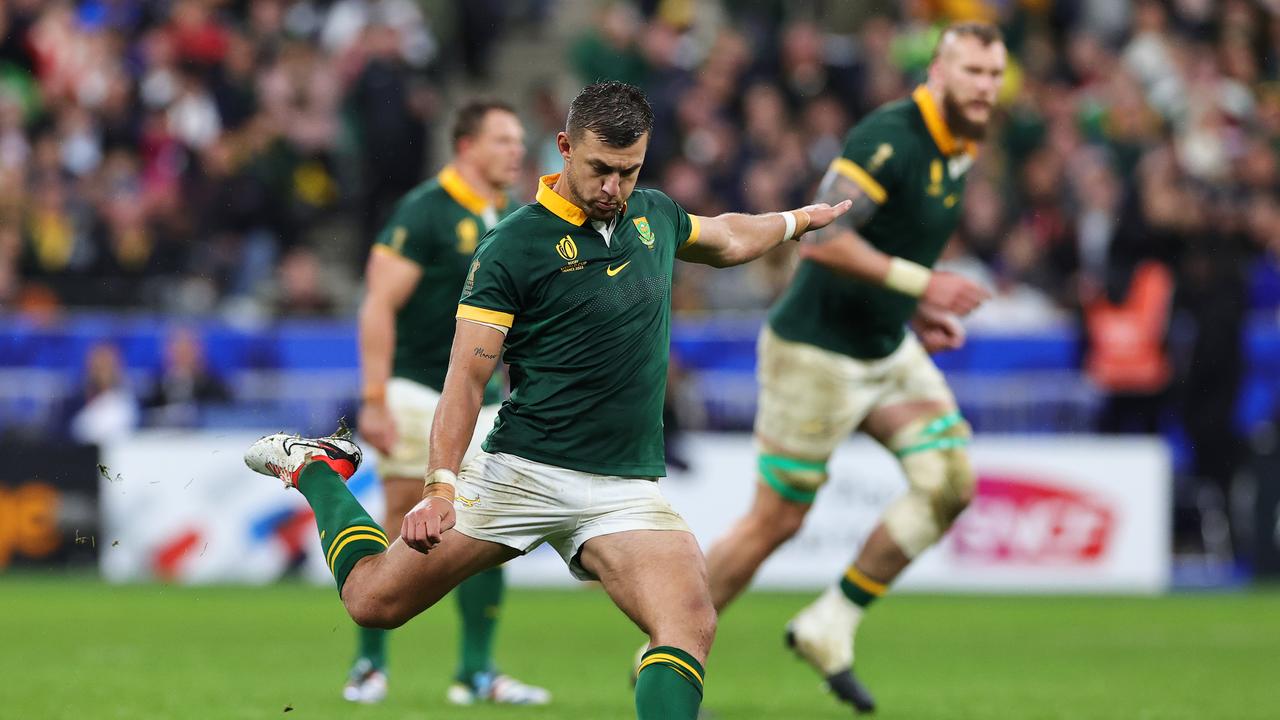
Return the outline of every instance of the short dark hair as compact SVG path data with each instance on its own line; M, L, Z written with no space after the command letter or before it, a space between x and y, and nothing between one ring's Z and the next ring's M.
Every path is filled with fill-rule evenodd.
M629 147L652 130L654 119L653 111L643 91L632 85L615 81L607 81L589 84L571 101L565 129L572 139L579 137L583 131L591 131L608 145L620 148Z
M933 52L932 59L937 59L943 45L948 36L959 37L967 36L975 38L985 47L995 43L1004 43L1003 34L999 27L993 24L979 21L955 22L946 27L939 37Z
M501 100L489 99L478 99L469 101L460 107L456 112L451 132L452 143L455 148L461 139L475 136L479 133L485 117L492 111L499 111L516 115L515 109L509 104Z

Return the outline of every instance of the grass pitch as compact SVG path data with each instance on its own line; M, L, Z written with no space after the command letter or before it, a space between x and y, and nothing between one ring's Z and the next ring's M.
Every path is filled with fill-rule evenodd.
M451 600L415 620L391 638L391 696L381 706L351 706L338 695L353 650L354 632L331 590L288 584L261 588L114 587L90 579L6 575L0 578L0 718L306 718L511 720L632 718L628 666L642 636L596 591L511 591L500 632L498 657L505 671L551 688L557 699L549 708L451 707L442 698L455 662L456 621ZM1229 595L1186 595L1163 598L1083 598L891 597L874 608L859 637L860 674L877 695L881 718L1280 718L1275 666L1280 659L1280 593L1273 590ZM709 667L705 711L715 720L848 718L853 713L824 694L815 675L781 647L781 626L810 596L804 594L750 593L723 618Z

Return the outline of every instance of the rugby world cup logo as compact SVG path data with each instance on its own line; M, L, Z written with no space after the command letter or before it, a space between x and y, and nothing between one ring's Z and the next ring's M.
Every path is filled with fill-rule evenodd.
M578 250L575 242L567 234L556 244L556 251L565 261L570 262L574 261L578 255Z
M640 241L647 247L652 248L655 242L655 237L653 232L646 217L640 217L633 220L634 225L639 235Z

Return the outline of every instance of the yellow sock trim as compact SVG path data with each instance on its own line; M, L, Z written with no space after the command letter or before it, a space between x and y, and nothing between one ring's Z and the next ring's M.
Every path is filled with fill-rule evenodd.
M886 584L872 580L856 568L856 566L851 565L845 573L846 580L872 595L878 597L886 593L888 588Z
M356 538L353 534L360 533L359 538L378 540L384 547L390 545L384 533L374 526L354 526L345 529L337 535L331 543L326 554L326 562L332 570L336 556L347 543Z
M680 672L683 668L682 674L688 674L693 676L699 686L703 685L703 680L700 674L690 665L676 656L664 653L658 653L647 657L640 665L637 671L637 674L649 665L660 663L671 665Z

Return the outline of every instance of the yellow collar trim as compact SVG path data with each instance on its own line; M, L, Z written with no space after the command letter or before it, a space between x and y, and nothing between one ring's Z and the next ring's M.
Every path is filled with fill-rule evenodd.
M584 211L552 189L560 177L560 172L543 176L539 180L539 185L536 195L536 201L561 219L576 226L581 226L586 222L587 216Z
M960 144L952 134L946 123L944 118L933 97L925 85L919 85L912 94L912 98L917 105L929 132L940 151L945 155L949 156L966 152L972 155L976 155L976 144L971 142Z
M482 215L492 204L501 209L506 203L505 196L497 203L491 203L489 199L469 185L453 165L448 165L439 172L438 179L442 188L449 194L451 198L474 215Z

